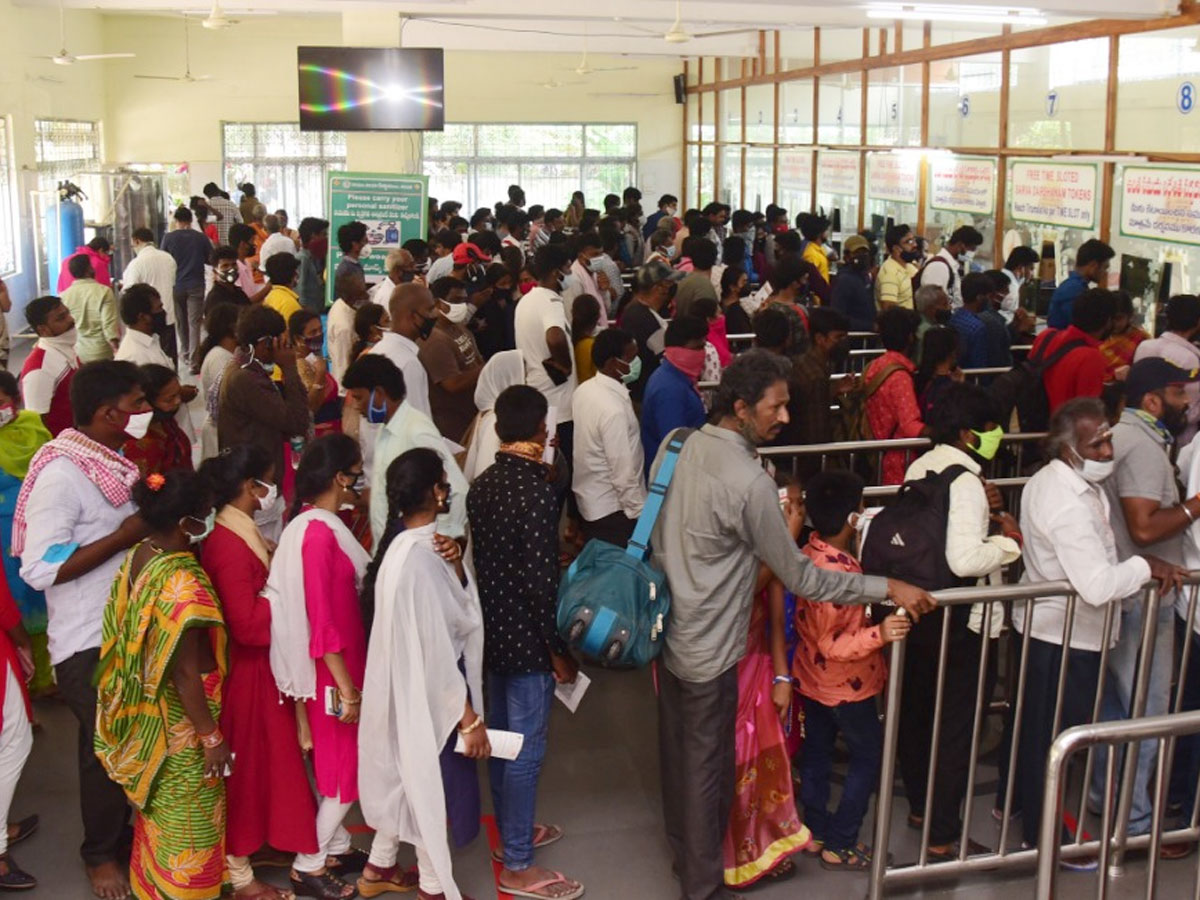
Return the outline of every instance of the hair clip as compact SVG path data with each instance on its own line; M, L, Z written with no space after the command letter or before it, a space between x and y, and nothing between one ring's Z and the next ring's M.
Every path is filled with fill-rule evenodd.
M152 473L146 477L145 482L148 488L154 492L158 492L165 485L166 479L161 473Z

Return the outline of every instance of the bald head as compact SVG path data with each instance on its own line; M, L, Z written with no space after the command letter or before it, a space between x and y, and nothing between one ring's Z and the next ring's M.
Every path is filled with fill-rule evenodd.
M390 297L389 310L393 331L415 341L427 336L429 327L426 323L436 321L436 306L432 294L426 286L413 283L398 284Z

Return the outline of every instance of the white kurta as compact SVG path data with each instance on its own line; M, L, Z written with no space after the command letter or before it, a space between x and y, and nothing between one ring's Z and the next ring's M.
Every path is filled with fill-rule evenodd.
M436 554L433 543L435 524L402 532L389 545L376 578L374 621L369 642L359 732L359 770L360 802L366 822L378 832L421 847L433 862L434 872L449 900L462 898L454 883L447 831L447 815L439 756L462 716L469 686L474 704L482 704L483 621L474 580L462 586L453 567ZM457 665L460 658L465 661L466 681Z

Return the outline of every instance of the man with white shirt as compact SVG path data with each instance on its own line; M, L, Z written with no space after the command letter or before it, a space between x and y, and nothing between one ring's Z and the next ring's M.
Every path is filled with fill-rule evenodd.
M134 229L131 238L135 255L122 273L121 284L123 289L138 284L148 284L155 288L161 297L172 297L176 279L177 265L172 255L156 247L153 232L148 228ZM167 327L159 336L169 357L175 355L174 336L175 315L174 303L163 303Z
M95 895L106 899L128 896L129 884L117 858L129 811L123 789L109 779L97 756L91 751L96 718L96 693L92 681L99 657L103 614L124 552L148 534L148 526L136 513L129 489L140 479L138 469L119 452L126 441L144 436L152 418L136 366L126 362L104 361L84 366L70 388L75 425L44 446L35 457L17 499L12 552L21 559L20 577L32 588L46 592L49 650L61 699L67 704L79 725L79 786L84 835L81 852Z
M355 317L358 310L369 302L368 291L364 277L359 272L350 272L336 278L334 286L336 299L329 310L326 327L327 345L331 363L330 372L339 384L345 372L353 361L351 354L356 340Z
M1000 314L1005 318L1006 322L1011 323L1020 304L1020 289L1032 276L1040 261L1039 253L1028 246L1018 246L1011 251L1002 270L1008 282L1008 288L1000 308Z
M395 249L388 252L385 262L387 276L377 284L370 288L370 300L375 304L388 307L392 293L397 285L414 281L417 275L415 260L409 251L402 249Z
M572 400L577 381L574 365L569 323L560 292L571 260L566 250L561 244L549 244L536 252L532 265L532 273L539 283L517 303L514 324L516 349L522 351L526 366L526 383L542 392L552 410L550 414L557 424L558 448L565 460L573 460L573 423Z
M156 364L171 367L170 359L162 349L160 340L154 329L154 319L163 309L163 303L157 291L148 284L137 284L123 291L120 301L121 320L127 328L115 356L117 360L132 362L137 365Z
M418 356L419 348L418 342L427 339L437 324L437 307L431 292L424 285L407 284L396 287L389 304L391 328L369 352L387 357L400 369L404 376L408 404L431 418L427 373Z
M58 297L45 296L34 299L26 305L25 313L29 326L39 336L20 373L20 386L24 407L41 415L45 426L53 436L72 425L70 390L71 383L80 364L75 352L76 338L75 324L70 312Z
M427 273L427 280L430 285L440 278L450 275L454 265L454 250L463 242L461 237L457 232L445 229L435 234L429 244L434 257Z
M603 540L623 547L630 539L646 498L640 429L627 386L637 380L641 368L637 342L631 334L616 327L598 333L593 344L591 356L597 375L580 385L573 396L574 442L573 489L581 516L581 530L586 538Z
M934 285L942 288L951 299L952 308L956 309L962 304L961 281L964 274L964 266L969 267L970 261L976 250L983 242L983 235L972 226L961 226L950 235L938 253L924 264L913 280L914 289L919 286Z
M1142 341L1135 350L1134 362L1156 357L1164 359L1184 369L1200 369L1200 349L1192 342L1200 333L1200 296L1185 294L1170 298L1166 306L1166 319L1167 329L1158 337ZM1188 425L1177 441L1180 447L1189 445L1200 427L1200 389L1190 385L1187 389L1189 400Z
M501 221L499 231L502 247L512 247L521 250L523 257L526 251L525 243L529 235L530 221L528 214L521 210L517 209L508 211L507 217Z
M1048 750L1056 734L1054 730L1059 674L1064 664L1068 672L1058 730L1091 721L1103 652L1113 646L1124 627L1117 612L1107 648L1104 644L1104 622L1107 606L1135 594L1152 577L1165 584L1177 580L1177 567L1141 553L1122 559L1111 523L1118 515L1102 485L1113 472L1114 446L1103 403L1097 398L1077 398L1064 403L1050 419L1047 449L1051 461L1031 478L1022 495L1020 525L1023 537L1024 581L1033 584L1068 580L1078 595L1066 654L1062 648L1067 597L1045 598L1033 604L1026 667L1026 693L1021 707L1020 748L1013 747L1017 806L1021 810L1024 839L1029 847L1037 844ZM1026 610L1014 608L1013 623L1019 633L1026 631ZM1096 868L1095 859L1081 863Z
M573 243L575 258L570 267L569 276L565 281L561 292L566 316L571 316L571 307L575 298L583 294L588 294L597 298L600 303L600 317L597 328L603 330L609 326L608 310L612 305L613 288L607 277L593 271L593 260L602 256L604 252L602 241L597 233L591 232L577 235Z
M259 267L265 272L268 259L277 253L284 252L297 256L297 251L294 241L282 232L283 225L278 216L273 214L269 214L263 218L263 226L268 235L259 249Z

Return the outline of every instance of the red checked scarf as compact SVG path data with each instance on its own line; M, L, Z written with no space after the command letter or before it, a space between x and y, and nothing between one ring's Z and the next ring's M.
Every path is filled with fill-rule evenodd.
M69 459L93 482L113 507L120 507L131 500L131 487L141 478L138 467L118 453L92 440L78 430L68 428L41 448L34 457L21 487L14 512L12 543L12 554L19 557L23 552L26 533L25 512L30 494L42 470L51 462L60 458Z

